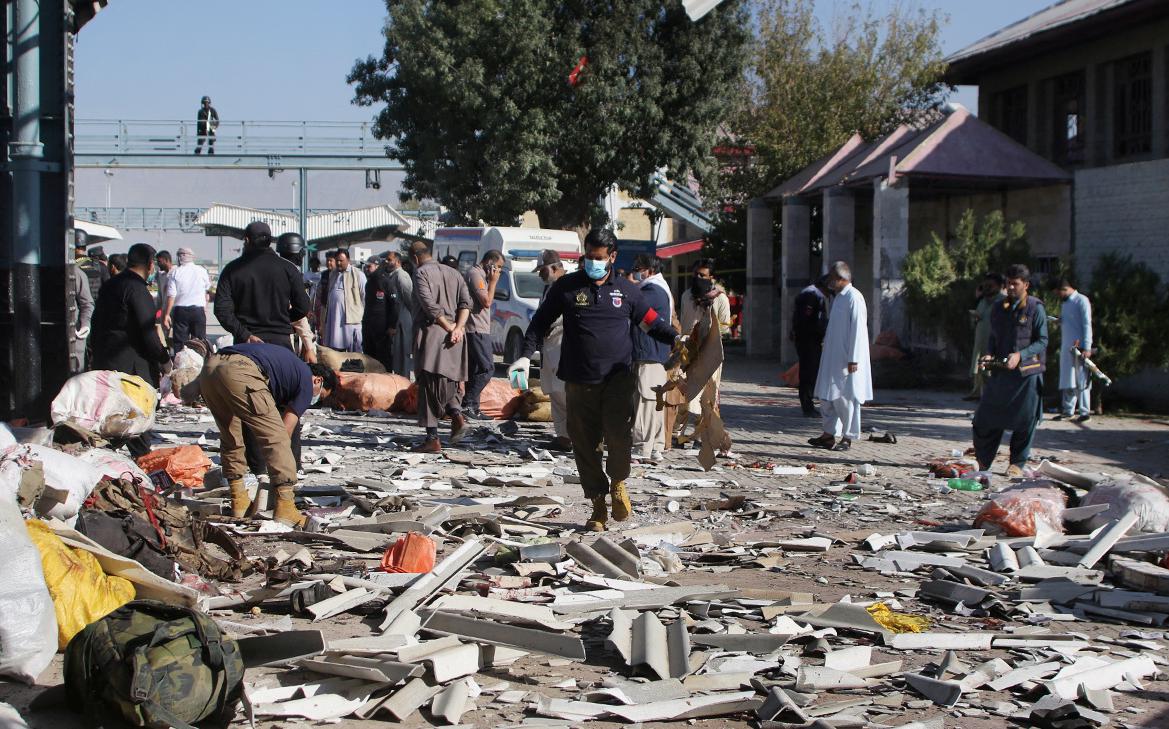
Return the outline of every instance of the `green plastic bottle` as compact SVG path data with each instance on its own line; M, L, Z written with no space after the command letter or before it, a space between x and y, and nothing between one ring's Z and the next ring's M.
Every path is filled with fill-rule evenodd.
M984 488L982 483L976 479L964 478L950 478L947 482L948 487L953 490L970 491L980 491Z

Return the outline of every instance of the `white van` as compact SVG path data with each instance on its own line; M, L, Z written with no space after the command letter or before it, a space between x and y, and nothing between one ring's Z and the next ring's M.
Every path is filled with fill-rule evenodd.
M438 260L449 255L456 258L460 272L465 273L489 250L499 250L505 256L505 268L498 284L492 309L492 331L493 349L509 364L520 357L523 337L542 296L545 285L534 270L540 251L547 249L558 250L568 273L576 270L580 256L581 244L577 234L570 231L522 228L486 227L482 228L442 228L435 231L434 256Z

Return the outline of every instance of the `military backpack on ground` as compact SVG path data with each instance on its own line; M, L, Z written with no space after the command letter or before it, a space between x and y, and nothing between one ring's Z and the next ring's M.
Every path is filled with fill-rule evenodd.
M123 723L136 727L190 729L203 721L205 726L226 726L232 719L242 691L244 666L237 643L223 638L214 620L199 611L149 600L137 600L129 603L83 629L70 642L65 651L64 675L71 706L85 713L94 726L117 726Z

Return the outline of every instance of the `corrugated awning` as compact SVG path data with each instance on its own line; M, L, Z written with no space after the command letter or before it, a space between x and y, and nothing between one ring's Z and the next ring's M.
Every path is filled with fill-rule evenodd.
M704 242L701 238L691 241L681 242L658 247L656 251L656 257L666 259L700 251Z
M89 243L94 244L109 240L122 240L123 237L120 232L112 226L101 224L80 219L74 219L74 228L85 232L88 236Z
M306 221L306 244L317 249L340 243L356 243L389 240L400 234L417 235L415 231L424 230L429 221L408 220L388 204L366 208L309 215ZM259 221L267 223L275 236L298 231L298 220L292 215L238 206L215 203L204 211L194 224L203 228L208 236L222 235L242 239L244 230L249 223Z

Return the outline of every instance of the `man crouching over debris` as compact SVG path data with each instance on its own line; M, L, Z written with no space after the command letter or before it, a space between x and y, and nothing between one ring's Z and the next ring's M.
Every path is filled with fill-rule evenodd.
M215 420L220 434L221 468L230 485L233 518L250 516L251 500L243 481L248 469L244 453L243 424L247 425L258 441L277 500L274 511L274 520L292 526L303 526L305 519L294 504L293 492L297 479L297 468L291 446L291 436L306 408L332 393L337 384L336 374L322 364L306 365L289 348L265 343L251 343L231 346L209 356L202 371L200 381L201 393Z
M592 501L593 511L585 529L603 532L609 515L606 505L606 491L612 498L612 518L618 522L628 518L632 510L624 482L630 473L633 419L636 403L636 380L632 370L633 342L631 324L639 326L653 338L669 345L687 340L676 333L669 320L660 316L644 302L637 285L611 272L616 256L616 239L609 229L592 229L585 239L581 270L563 275L552 285L536 311L526 333L522 356L509 369L509 373L522 372L526 381L532 356L557 318L563 317L563 346L556 375L566 383L568 429L585 496ZM602 470L601 441L609 448L606 467Z

